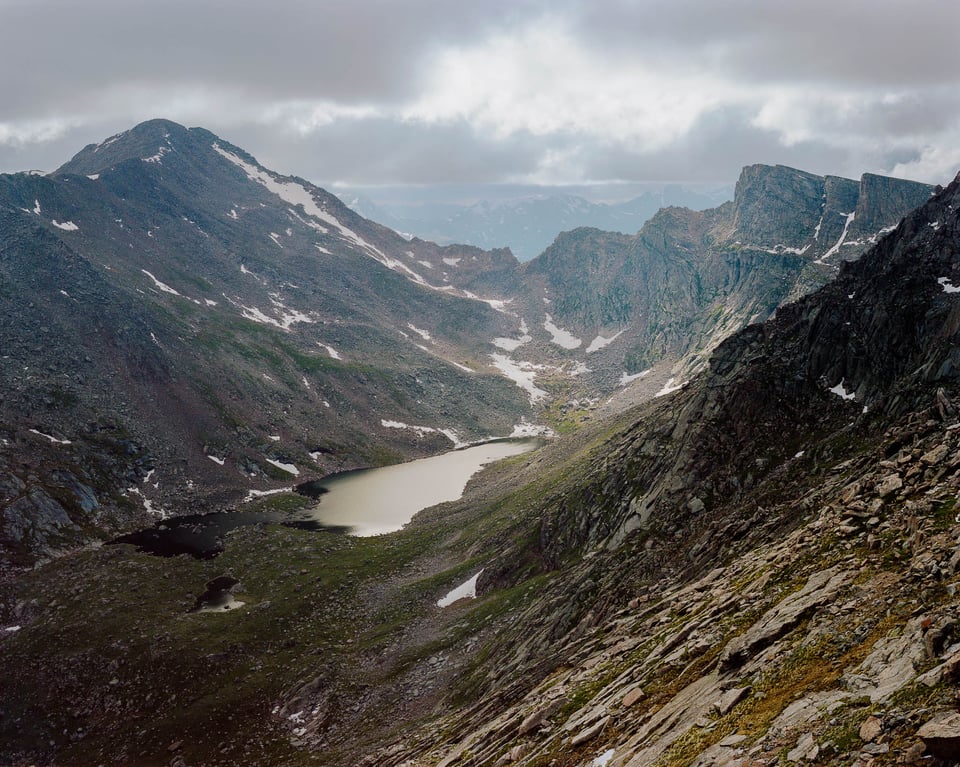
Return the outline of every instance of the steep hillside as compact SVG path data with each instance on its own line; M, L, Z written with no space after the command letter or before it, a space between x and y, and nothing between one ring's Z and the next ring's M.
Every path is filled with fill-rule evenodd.
M444 259L463 264L464 285L494 283L501 263L516 264L510 255L406 241L391 231L357 216L331 195L299 179L282 177L258 165L254 158L204 130L154 120L86 149L52 175L0 175L0 336L5 358L0 419L6 440L1 462L11 477L0 534L4 550L36 554L75 544L94 530L138 523L143 513L216 507L243 499L248 489L442 450L458 442L510 433L531 411L528 397L489 365L489 340L505 331L513 320L481 297L443 282ZM54 459L35 472L19 467L32 463L39 442ZM62 489L57 472L67 472L85 488L81 494ZM113 524L102 528L91 503ZM435 284L419 273L436 274Z
M237 532L217 560L160 559L117 547L77 552L3 584L0 599L3 650L2 757L15 764L371 765L399 767L506 765L581 767L762 764L948 764L957 759L958 632L960 445L960 177L824 288L720 344L707 369L680 390L486 471L459 502L432 508L401 533L366 539L267 526ZM189 613L205 583L211 588L225 575L242 605L226 612ZM439 599L464 581L476 583L478 596L441 607Z

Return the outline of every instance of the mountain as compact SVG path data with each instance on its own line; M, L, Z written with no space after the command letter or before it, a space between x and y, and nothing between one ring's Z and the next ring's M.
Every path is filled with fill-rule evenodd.
M121 546L87 549L1 582L0 756L12 764L379 765L640 767L681 764L955 764L960 733L956 710L960 673L957 492L960 480L960 177L909 215L857 261L840 265L835 281L721 342L703 371L673 392L569 433L541 450L489 468L459 501L428 509L401 533L365 539L272 526L248 527L234 535L217 561L151 557ZM197 591L232 581L244 606L217 613L190 613ZM447 605L441 598L465 582L475 584L477 596Z
M464 284L482 267L493 281L500 267L517 263L508 254L406 241L391 230L358 217L335 197L300 179L278 176L248 154L206 131L157 119L88 147L51 175L0 175L0 342L4 355L0 427L5 442L0 467L10 478L5 484L0 543L18 556L51 551L143 521L153 513L219 508L240 502L249 491L437 451L462 441L506 435L532 411L527 397L489 364L486 340L506 333L513 321L481 296L442 282L443 259L463 264Z
M524 266L529 298L526 306L583 343L566 356L576 355L593 370L592 383L608 391L620 381L657 365L680 363L673 374L679 378L702 365L710 351L732 331L769 317L779 306L827 282L843 261L854 259L896 225L902 216L929 198L932 186L865 174L859 183L835 177L822 177L780 166L749 166L742 171L733 201L701 212L680 208L665 208L648 221L635 236L582 228L561 234L545 252ZM543 324L528 317L527 326Z
M840 259L854 257L931 192L925 185L868 175L856 182L778 167L754 166L743 170L733 201L705 211L665 207L632 236L583 228L564 233L539 257L523 265L510 252L408 239L357 214L332 195L299 178L281 176L209 131L155 119L89 147L49 176L27 173L0 176L0 340L3 350L0 469L8 476L0 503L2 560L23 563L140 525L165 514L232 508L257 494L338 471L422 456L470 441L524 431L545 420L564 428L593 416L618 391L629 401L668 392L699 367L723 338L832 276ZM526 220L539 220L550 211L597 215L600 208L571 197L528 201L513 211ZM612 225L626 208L639 211L647 204L637 200L624 207L602 209Z
M763 165L744 169L733 202L703 212L666 207L633 236L582 228L563 234L538 258L521 265L510 252L408 239L355 213L336 197L299 178L280 176L211 132L156 119L90 146L49 176L27 173L0 176L0 340L4 353L0 470L5 471L0 529L4 560L24 563L170 514L232 508L252 495L337 471L420 456L473 440L512 434L546 418L560 427L589 418L609 395L654 370L624 395L633 400L672 390L726 336L830 277L838 260L856 255L930 193L927 186L869 175L856 182ZM514 211L533 219L556 207L553 198ZM561 208L582 212L591 206L569 197Z
M700 210L710 207L726 198L676 185L668 185L656 192L645 192L621 203L597 203L575 194L549 193L480 201L461 205L424 202L416 206L378 203L363 195L344 194L351 208L400 232L443 244L466 243L486 249L507 248L522 262L529 261L547 248L560 232L582 227L590 227L633 234L663 206L681 206Z

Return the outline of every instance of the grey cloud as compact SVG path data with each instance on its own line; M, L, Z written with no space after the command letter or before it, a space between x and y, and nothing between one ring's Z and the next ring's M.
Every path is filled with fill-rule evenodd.
M689 133L663 151L652 153L638 153L621 146L605 146L583 156L585 174L596 179L619 178L625 180L646 179L654 181L692 181L713 182L719 180L734 181L743 166L756 163L783 164L818 173L847 173L845 152L814 142L805 142L789 148L783 147L772 132L749 126L749 114L741 109L728 108L707 113ZM854 175L859 176L862 170L854 170Z
M621 54L644 53L651 57L662 57L674 65L683 66L686 61L701 62L715 71L724 71L746 81L773 82L785 79L815 87L818 82L856 86L901 87L956 82L954 57L956 28L960 27L960 5L939 0L914 0L908 4L898 0L806 0L802 2L770 2L766 0L674 0L664 3L611 0L605 3L580 5L580 25L586 36L602 49L617 48Z
M467 41L508 21L517 11L505 0L481 3L451 3L444 0L357 0L262 2L172 0L162 3L142 3L125 0L90 0L70 2L8 0L0 4L0 54L7 66L0 67L0 93L4 94L4 119L30 115L38 108L50 110L81 108L91 90L123 84L148 90L168 84L234 88L254 99L334 99L349 103L399 100L414 91L424 63L422 54L436 45Z
M269 3L240 0L173 0L151 4L117 0L0 0L0 171L57 167L83 146L153 117L167 117L189 125L202 125L257 155L265 164L324 183L340 180L355 184L487 183L540 178L553 157L564 157L556 181L733 180L743 164L777 161L815 171L858 175L865 170L882 171L920 157L925 148L947 146L960 137L960 75L952 59L960 4L930 0L808 0L798 3L763 0L671 0L488 0L480 4L439 0L281 0ZM706 73L743 87L825 96L805 103L809 139L786 146L777 134L752 125L758 106L720 106L656 153L643 152L624 141L557 133L536 137L520 132L498 139L467 123L425 125L388 117L417 98L438 52L449 46L467 46L550 19L564 19L572 36L593 53L624 68L653 62L660 72ZM341 118L304 136L267 117L278 104L318 102L375 107L374 116ZM48 119L70 121L62 136L30 143L4 142L3 126ZM849 95L854 107L840 111L831 96Z
M445 184L467 179L475 183L492 183L514 174L531 172L536 166L538 141L530 137L520 137L506 141L495 141L478 133L466 123L427 126L381 119L339 121L306 136L288 135L285 141L278 143L272 129L260 126L235 131L237 137L223 136L234 143L270 147L257 156L261 163L287 173L297 174L326 185L336 182L358 185L401 183L420 184Z

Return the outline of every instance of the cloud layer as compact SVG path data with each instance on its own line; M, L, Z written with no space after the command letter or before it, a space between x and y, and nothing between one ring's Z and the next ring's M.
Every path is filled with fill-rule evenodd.
M82 146L156 116L207 127L258 156L263 163L328 184L541 183L670 180L730 182L743 164L766 161L855 177L866 170L944 183L960 169L960 70L952 60L960 5L939 0L843 0L772 3L767 0L674 0L670 4L630 0L486 0L483 4L433 0L279 0L269 4L244 0L171 0L159 5L124 0L0 0L0 171L56 167Z

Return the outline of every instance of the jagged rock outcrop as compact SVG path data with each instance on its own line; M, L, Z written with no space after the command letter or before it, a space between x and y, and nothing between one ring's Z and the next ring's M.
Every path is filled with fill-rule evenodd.
M618 333L615 347L598 349L588 358L596 380L608 387L624 373L635 374L660 362L684 360L683 370L696 370L721 340L750 323L765 320L780 306L827 282L842 262L855 259L930 195L931 186L867 174L858 182L833 176L823 177L781 166L754 165L743 168L732 203L700 212L677 208L662 209L634 236L584 228L564 233L540 256L523 268L531 283L530 312L538 311L532 301L546 299L551 319L577 336L610 338Z

